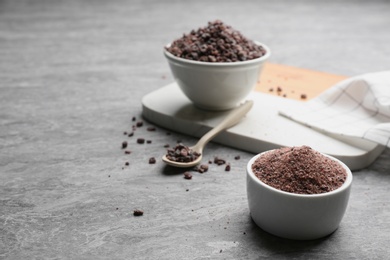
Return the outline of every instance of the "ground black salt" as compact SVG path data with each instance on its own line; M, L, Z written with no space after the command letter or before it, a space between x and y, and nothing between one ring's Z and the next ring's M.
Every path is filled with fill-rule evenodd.
M327 157L307 146L301 146L299 147L287 147L270 151L257 158L252 165L252 171L261 181L270 186L283 191L300 194L317 194L329 192L342 186L346 179L347 175L346 170L337 162Z

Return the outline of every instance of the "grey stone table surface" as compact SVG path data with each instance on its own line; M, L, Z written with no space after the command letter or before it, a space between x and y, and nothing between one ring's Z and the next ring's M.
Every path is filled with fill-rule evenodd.
M174 81L162 53L162 46L192 29L206 25L208 21L219 19L239 30L248 37L268 44L272 50L271 62L351 76L390 68L390 1L384 1L184 1L98 0L94 1L0 0L0 259L385 259L390 253L390 152L387 148L370 167L354 172L354 180L349 207L339 229L328 237L313 241L291 241L272 236L258 228L251 219L247 204L245 182L245 165L253 154L212 143L205 150L205 158L222 157L231 163L231 172L212 164L207 174L194 174L193 180L184 180L182 171L166 167L159 159L155 165L148 162L150 157L159 158L165 151L164 144L175 144L177 140L192 144L195 138L157 127L155 132L146 129L153 124L142 119L141 99L144 95ZM124 136L124 132L133 132L133 117L145 124L135 130L133 137ZM120 145L127 140L131 154L125 154ZM142 209L145 214L140 217L133 216L133 209ZM136 139L141 137L153 143L137 144ZM239 154L241 160L233 160Z

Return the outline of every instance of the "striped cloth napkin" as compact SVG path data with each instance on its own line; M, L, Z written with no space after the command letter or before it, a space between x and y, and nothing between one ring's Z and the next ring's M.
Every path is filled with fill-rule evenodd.
M382 72L370 73L346 79L340 82L321 94L317 97L307 102L300 102L280 111L279 114L307 126L322 132L335 135L359 138L365 139L385 146L390 147L390 71L384 71Z

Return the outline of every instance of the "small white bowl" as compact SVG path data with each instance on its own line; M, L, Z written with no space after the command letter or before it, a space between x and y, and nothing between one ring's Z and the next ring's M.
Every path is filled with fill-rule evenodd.
M330 192L318 194L298 194L286 192L272 187L259 180L252 170L252 165L258 157L268 152L264 152L257 155L252 158L247 165L247 194L250 213L252 218L257 225L265 231L274 235L284 238L298 240L311 240L320 238L328 235L332 233L338 228L346 210L348 204L352 181L352 174L349 168L343 163L337 159L327 155L322 154L339 163L347 171L347 176L345 181L342 186Z
M224 110L233 108L243 100L255 87L264 63L270 57L270 49L262 43L254 42L258 45L262 46L267 52L262 57L246 61L230 62L207 62L195 61L177 57L170 53L164 47L164 54L167 59L173 75L177 83L183 92L197 107L208 110Z

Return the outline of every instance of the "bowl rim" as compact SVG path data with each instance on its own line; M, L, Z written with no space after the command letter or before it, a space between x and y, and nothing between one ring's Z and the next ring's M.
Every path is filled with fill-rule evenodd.
M273 187L261 181L253 172L251 167L255 160L259 157L269 152L273 151L278 149L273 149L266 151L262 152L252 157L249 161L247 165L247 176L249 177L256 183L262 187L282 195L300 198L305 198L305 199L326 197L330 196L335 195L344 191L350 187L352 183L353 177L352 173L348 166L338 159L332 156L319 152L323 155L334 161L338 162L346 171L347 177L345 181L341 186L336 189L329 192L322 193L316 194L301 194L283 191Z
M266 60L270 57L271 53L271 52L270 48L266 45L260 42L256 41L254 41L255 44L260 46L264 48L267 52L262 56L258 58L245 61L231 62L209 62L197 61L181 58L176 56L169 52L166 48L167 48L172 44L170 43L164 46L163 51L164 54L168 59L179 62L184 63L197 65L215 67L227 67L242 66L246 65L255 64Z

